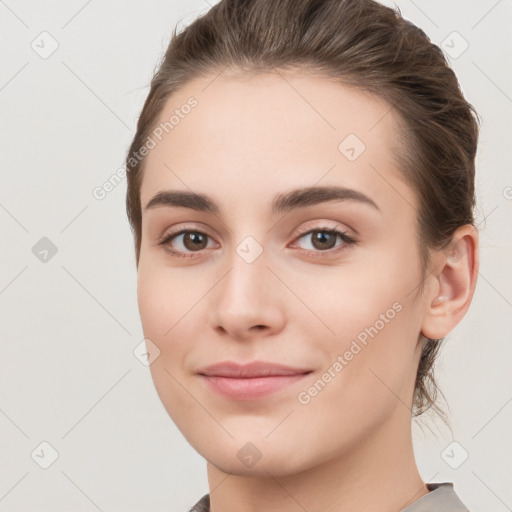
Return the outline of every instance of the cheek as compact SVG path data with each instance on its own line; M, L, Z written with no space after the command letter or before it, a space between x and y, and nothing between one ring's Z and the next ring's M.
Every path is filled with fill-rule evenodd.
M139 312L145 338L150 340L159 348L160 354L149 367L155 388L165 409L173 421L182 429L188 421L186 413L190 408L190 397L184 389L184 362L187 352L191 346L193 333L186 333L186 311L190 309L179 287L171 286L174 281L166 270L161 268L157 271L155 265L139 265L139 271L137 285L137 296Z
M155 262L143 262L139 266L137 285L137 298L139 311L145 335L152 335L159 339L165 340L170 338L177 329L186 323L186 316L188 312L193 310L194 305L198 303L204 293L199 283L190 281L190 276L185 273L176 272L169 268L159 265Z
M322 400L348 406L351 411L359 411L364 415L373 410L377 416L397 402L397 394L405 401L415 373L414 358L421 322L419 304L414 301L414 290L419 282L420 274L417 260L404 253L396 253L386 259L379 255L379 261L365 263L361 267L353 265L347 273L341 267L328 279L322 281L321 290L316 282L317 292L308 295L311 305L323 322L332 332L323 329L319 341L326 354L326 371L331 367L331 373L336 375L329 384ZM314 279L306 285L313 286ZM327 374L325 380L331 378Z
M160 350L160 355L150 367L155 383L161 385L170 380L169 372L181 381L191 369L189 360L190 354L196 353L195 341L204 330L204 318L208 290L212 287L212 280L204 276L198 276L194 267L190 267L190 271L179 271L149 261L139 265L137 285L137 296L139 313L145 338L149 338ZM196 276L191 275L195 270Z
M161 394L166 388L174 389L172 379L168 372L175 376L177 368L182 368L187 337L182 330L186 323L186 312L183 297L178 301L179 294L177 288L169 285L171 281L165 272L139 267L139 272L137 286L137 296L139 313L145 339L150 339L158 348L160 352L158 356L151 365L150 369L157 391ZM165 398L161 395L164 404L168 403L174 393Z
M328 428L334 437L339 439L339 447L355 443L369 435L397 410L398 414L410 415L407 405L415 378L414 350L415 346L414 323L409 306L390 302L385 309L372 304L372 310L364 309L361 313L357 307L340 313L336 340L328 346L325 366L316 374L314 379L305 383L298 398L303 424L310 424L311 443L315 443L314 435L322 436ZM381 310L384 317L380 318Z
M337 339L343 343L361 334L364 338L365 329L376 324L381 331L385 321L385 330L389 330L389 325L397 323L393 320L399 307L405 308L412 303L413 291L419 281L419 274L414 261L408 259L397 261L398 256L386 263L380 255L379 261L362 261L348 267L341 266L326 272L325 268L293 278L295 290L299 296L304 297L304 301L317 320L311 315L307 315L311 325L327 340L331 337L335 344Z

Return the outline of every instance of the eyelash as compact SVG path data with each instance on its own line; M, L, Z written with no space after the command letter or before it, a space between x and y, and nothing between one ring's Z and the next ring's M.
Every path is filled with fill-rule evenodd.
M337 229L326 227L319 227L310 229L301 230L295 240L299 240L305 236L312 233L317 232L327 233L339 236L339 237L344 243L339 247L322 251L320 250L305 250L307 256L317 257L321 257L326 254L331 255L339 253L341 251L348 249L357 243L357 241L345 232ZM199 251L194 251L187 253L185 253L171 249L166 245L173 239L183 234L190 233L194 233L203 235L209 238L212 238L202 231L190 229L184 229L177 232L166 235L157 244L165 247L165 249L172 257L194 257L194 253Z

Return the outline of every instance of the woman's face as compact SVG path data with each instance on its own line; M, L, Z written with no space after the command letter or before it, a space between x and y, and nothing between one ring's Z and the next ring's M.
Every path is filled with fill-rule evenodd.
M340 456L378 436L404 435L399 429L410 424L412 395L421 346L418 342L426 304L433 294L417 295L422 278L417 239L415 192L401 179L392 149L397 133L396 120L387 103L369 94L315 77L289 74L229 75L196 79L170 98L157 124L169 122L152 137L141 190L142 238L138 276L138 301L144 334L161 352L149 367L161 401L183 435L202 456L227 473L284 475L295 473ZM209 365L229 361L242 365L255 361L279 364L295 368L295 375L253 378L208 377L199 373ZM156 195L166 191L188 195L152 201L150 208L145 208Z

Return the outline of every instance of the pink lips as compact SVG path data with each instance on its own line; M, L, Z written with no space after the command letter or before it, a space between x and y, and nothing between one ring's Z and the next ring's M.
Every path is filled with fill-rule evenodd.
M255 361L245 365L240 365L234 362L226 361L203 368L198 372L213 390L228 397L233 399L246 400L255 399L280 390L300 380L312 370L259 361Z

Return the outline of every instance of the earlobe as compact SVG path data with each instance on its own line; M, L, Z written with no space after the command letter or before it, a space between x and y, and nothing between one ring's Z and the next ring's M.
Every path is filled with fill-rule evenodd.
M434 255L436 269L431 276L431 295L426 298L426 307L421 331L424 336L431 339L440 339L447 335L461 321L468 309L472 299L476 285L479 261L478 254L478 233L472 225L465 225L456 230L449 246Z

